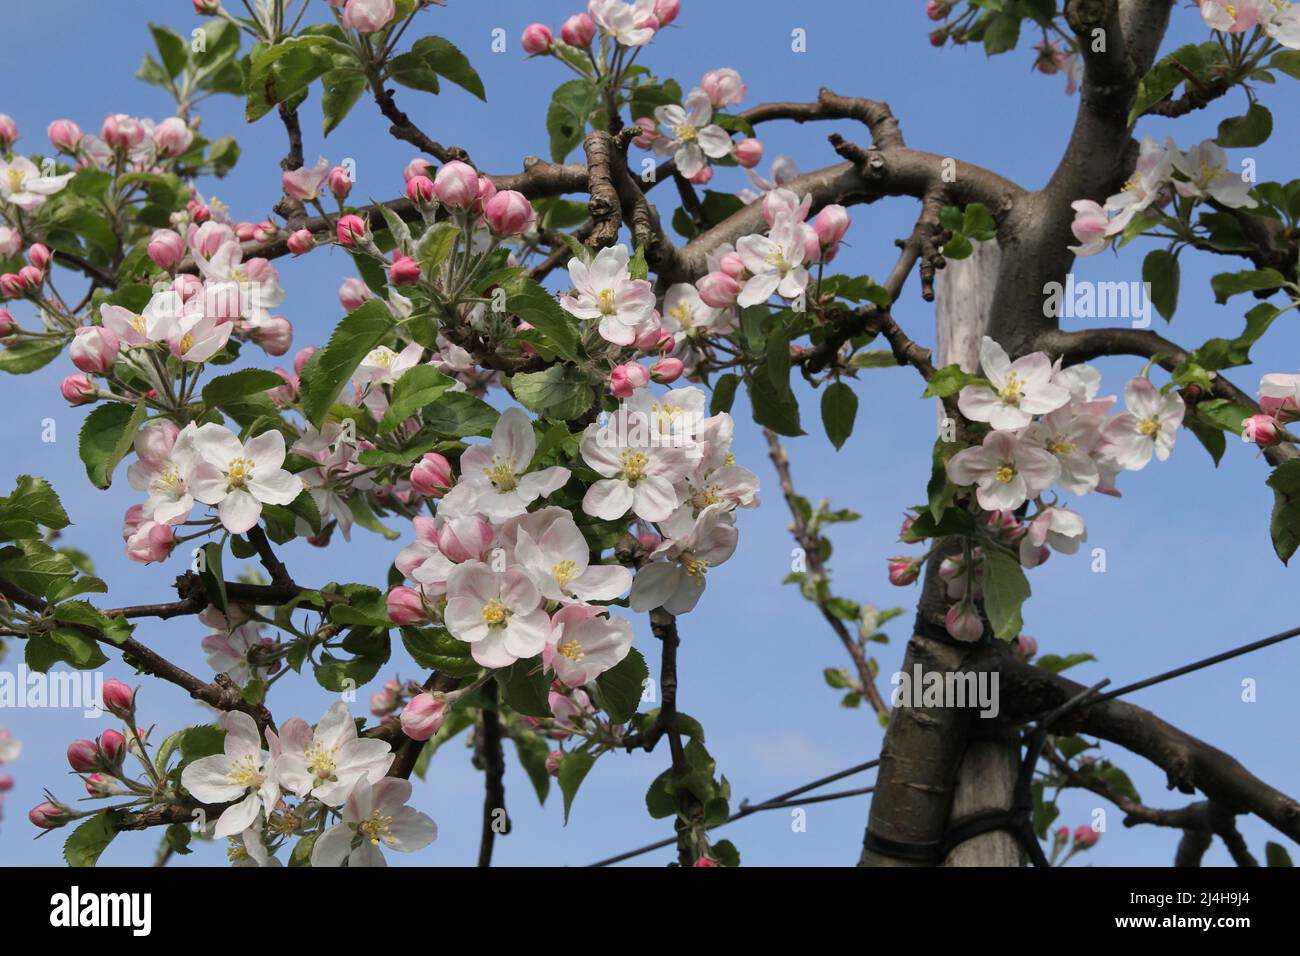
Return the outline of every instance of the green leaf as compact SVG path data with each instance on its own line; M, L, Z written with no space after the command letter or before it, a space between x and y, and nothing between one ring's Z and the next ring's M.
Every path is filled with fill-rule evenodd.
M586 751L574 751L566 754L560 764L557 776L558 783L564 798L564 821L567 825L573 801L579 788L595 761L595 757Z
M205 385L202 391L203 402L210 407L220 407L238 398L267 391L284 385L284 380L275 372L259 369L246 369L214 378Z
M269 48L260 42L250 55L245 117L248 122L255 122L276 105L304 94L312 81L319 77L331 67L332 61L322 48L341 46L344 53L350 55L350 49L333 38L317 35L305 35L284 39Z
M57 340L37 339L28 339L7 343L0 350L0 371L12 374L27 374L45 366L62 352L62 342Z
M425 269L434 269L447 259L455 247L460 231L449 222L436 223L427 229L415 246L415 257Z
M482 400L463 392L446 392L423 410L425 424L438 434L454 438L470 436L487 436L491 434L500 413Z
M486 102L485 90L482 80L465 55L453 44L444 38L436 36L427 36L416 41L412 46L411 52L420 57L431 70Z
M1171 320L1176 309L1178 297L1180 270L1177 256L1165 249L1156 249L1148 253L1143 262L1142 273L1143 281L1149 283L1151 300L1159 314L1167 321Z
M840 449L852 433L858 408L858 398L852 388L842 381L835 381L825 388L821 400L821 414L827 436L836 449Z
M456 382L430 365L417 365L403 374L393 387L390 405L379 424L378 430L381 435L392 431L406 419L434 401Z
M604 709L614 723L625 723L635 715L642 696L645 682L650 674L643 655L633 647L624 659L612 668L599 675L596 682L600 692L600 700Z
M1296 79L1300 79L1300 51L1286 50L1277 53L1273 56L1268 65L1269 69L1277 69Z
M979 241L987 241L995 238L997 230L996 223L990 211L982 203L969 203L965 208L963 221L962 232L971 239Z
M540 657L519 660L509 667L497 671L496 676L501 692L503 701L518 713L535 717L550 717L549 693L550 685Z
M70 867L94 867L103 852L118 834L108 811L101 811L83 822L70 834L64 845L63 852L64 859Z
M117 464L132 446L137 428L143 420L147 410L143 400L134 406L117 402L102 404L94 409L83 424L79 439L79 454L92 484L101 489L110 487L113 472Z
M17 478L15 489L5 498L0 499L0 516L5 521L24 521L55 530L61 530L71 523L57 495L45 479L22 475Z
M1273 130L1273 120L1271 112L1261 104L1257 102L1252 104L1244 116L1229 118L1219 123L1216 141L1221 147L1229 148L1238 147L1253 147L1261 145L1267 140Z
M334 330L325 348L315 352L302 370L300 406L305 417L319 428L333 403L362 360L394 326L394 321L385 303L378 299L371 299L343 319Z
M323 91L321 104L323 115L322 135L328 136L342 121L356 103L366 88L365 75L353 69L334 69L323 76Z
M1265 848L1266 865L1271 868L1289 868L1294 866L1286 848L1276 842L1268 841Z
M586 359L586 354L580 342L577 320L559 305L554 296L529 277L521 277L512 283L507 296L506 307L509 312L528 322L540 331L558 355L573 363L580 363Z
M228 603L222 567L222 548L220 542L210 542L202 546L198 573L209 601L224 614L228 612Z
M1014 557L999 550L988 550L986 554L985 609L995 637L1009 642L1019 635L1023 626L1021 607L1030 594L1030 588L1019 561Z
M1086 653L1077 653L1064 656L1053 655L1049 654L1038 658L1035 663L1039 667L1054 673L1060 673L1067 669L1083 663L1096 661L1096 656Z
M1019 39L1022 18L1016 13L1005 12L993 15L984 31L983 40L986 54L990 56L1005 52L1015 48Z
M547 769L546 764L550 751L547 741L538 734L519 729L512 729L511 735L516 747L518 758L536 792L540 805L544 805L550 789L551 775Z
M733 373L725 373L718 378L714 385L710 405L710 415L716 415L722 412L729 412L733 406L736 392L741 380L740 376Z
M1300 544L1300 460L1290 460L1277 467L1267 480L1267 484L1274 489L1275 499L1271 520L1270 531L1275 551L1284 564L1288 563Z
M964 371L958 364L951 364L936 371L929 381L922 397L936 397L943 398L954 394L967 385L979 383L983 380Z
M788 391L784 394L779 393L773 386L769 378L761 373L748 378L747 383L753 418L757 424L767 427L780 434L791 437L797 437L805 434L801 425L797 401Z
M189 53L188 44L178 35L168 28L151 23L149 29L153 37L163 65L169 77L175 79L189 62Z
M481 670L470 654L470 645L455 638L443 627L416 627L401 627L401 635L404 646L418 666L435 670L457 677L469 677Z
M588 119L597 102L592 84L586 80L576 79L563 83L554 91L547 113L546 124L550 140L550 148L553 161L561 163L583 139Z
M1223 304L1234 295L1247 292L1275 289L1284 285L1286 280L1277 270L1270 268L1256 270L1246 270L1233 273L1221 273L1212 277L1211 284L1217 304Z
M570 420L578 417L589 410L594 400L593 391L584 374L578 369L564 365L554 365L540 372L516 374L510 378L511 389L516 399L526 408L538 414L554 420Z

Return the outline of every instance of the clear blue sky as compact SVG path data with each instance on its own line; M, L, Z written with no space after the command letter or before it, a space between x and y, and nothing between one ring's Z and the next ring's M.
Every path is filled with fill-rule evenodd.
M1271 554L1265 466L1252 447L1233 444L1219 469L1186 431L1172 460L1122 478L1123 500L1092 496L1081 502L1092 545L1107 549L1108 574L1092 574L1086 556L1058 557L1034 572L1025 626L1046 653L1093 652L1100 660L1071 672L1079 680L1125 682L1296 625L1283 606L1295 578ZM749 84L749 105L768 100L811 100L819 87L889 101L911 145L993 168L1032 189L1045 183L1067 138L1077 101L1064 95L1062 78L1033 74L1029 46L989 61L979 49L933 51L921 0L840 5L686 0L677 25L646 50L641 61L689 89L708 68L734 66ZM789 569L788 519L760 435L741 400L735 453L764 480L763 506L740 515L741 549L711 580L698 610L682 620L680 707L704 722L711 751L739 799L757 800L877 755L882 733L868 710L843 710L820 676L823 667L844 665L843 651L814 610L780 582ZM821 435L814 395L803 413L809 436L787 442L800 492L861 511L863 520L838 531L832 567L838 593L885 607L914 604L916 589L891 589L883 574L904 508L924 497L935 412L909 369L867 371L856 385L863 406L855 434L838 454ZM90 131L111 111L163 118L171 106L163 93L134 80L152 16L186 33L197 23L185 2L120 2L108 17L101 3L49 0L8 9L2 46L9 79L0 107L20 124L23 151L46 150L45 125L67 115ZM488 106L451 86L437 99L402 90L398 101L435 140L463 145L489 171L516 171L523 155L547 153L544 115L551 89L569 77L556 63L525 62L516 45L521 28L535 18L558 26L577 4L552 0L489 4L453 0L422 15L420 30L448 36L469 54L488 86ZM92 493L77 455L76 436L85 412L65 406L56 385L73 368L65 357L35 375L0 378L3 488L20 472L51 479L75 522L65 540L92 553L115 604L164 600L183 560L145 567L128 563L120 552L121 515L138 498L122 479L108 493ZM1294 734L1300 705L1292 686L1300 645L1285 645L1134 695L1133 701L1230 752L1274 787L1300 793ZM586 780L566 830L556 792L541 810L508 745L507 799L516 830L497 842L499 864L582 864L671 833L644 813L643 791L666 764L667 754L605 757ZM34 843L24 815L48 786L67 800L81 792L62 756L68 741L104 730L69 711L0 712L0 721L27 743L0 828L0 863L61 864L59 833ZM856 861L869 798L808 806L807 832L794 833L784 812L764 813L727 829L748 864L844 865ZM413 801L441 826L438 843L408 863L472 864L479 837L482 780L459 741L439 752ZM223 97L203 105L203 133L238 135L244 156L226 182L204 184L244 219L258 220L277 200L284 133L272 117L246 129L239 101ZM412 149L391 139L372 105L364 101L328 140L320 139L317 90L303 109L307 158L356 159L359 196L395 197ZM328 252L279 262L298 345L321 342L340 316L336 293L348 260ZM854 223L836 267L884 278L916 212L913 201L891 200L853 210ZM398 546L359 529L351 547L289 546L282 554L300 582L361 579L379 585ZM1233 264L1184 255L1182 303L1170 336L1190 348L1213 334L1236 335L1245 305L1215 306L1207 278ZM1263 94L1280 123L1272 142L1254 151L1261 179L1290 179L1300 147L1295 82L1283 77ZM1112 865L1169 864L1178 835L1149 827L1127 832L1112 809L1107 834L1083 862ZM838 161L824 138L836 128L861 142L865 133L847 124L762 127L769 158L785 151L806 171ZM136 637L199 674L207 674L197 621L141 622ZM1190 147L1244 107L1239 93L1184 121L1148 120L1142 130ZM1298 338L1290 315L1255 352L1259 365L1235 372L1237 383L1253 393L1259 373L1296 370ZM142 697L144 719L164 733L207 716L180 692L150 680ZM319 719L333 697L305 678L278 684L271 703L277 718ZM1164 793L1163 773L1109 746L1152 806L1179 806L1187 798ZM1080 262L1079 278L1139 280L1141 250ZM912 280L895 315L914 338L933 342L933 317ZM127 834L106 851L104 863L128 865L151 860L157 834ZM1165 49L1208 37L1195 10L1179 7ZM887 628L894 639L880 656L886 678L900 663L910 612ZM1103 393L1118 393L1140 362L1109 359ZM1075 795L1064 798L1062 823L1086 823L1097 798ZM1248 819L1241 828L1258 855L1274 831ZM657 648L644 621L636 620L636 643L657 668ZM224 847L205 847L179 864L224 863ZM744 185L738 170L723 169L712 186L729 191ZM500 26L511 40L508 54L490 53L491 31ZM400 651L384 674L418 675ZM807 31L807 54L790 53L790 30ZM58 442L40 442L41 420L58 422ZM1241 681L1257 680L1258 702L1240 702ZM129 679L129 670L113 659L107 674ZM660 866L671 856L663 850L642 860ZM1217 843L1206 862L1229 862ZM20 648L1 665L17 667Z

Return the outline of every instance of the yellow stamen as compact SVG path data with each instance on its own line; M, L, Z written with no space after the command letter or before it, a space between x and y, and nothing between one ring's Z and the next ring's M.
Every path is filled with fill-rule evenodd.
M231 769L226 775L229 782L236 786L247 788L260 785L263 779L260 767L255 757L251 755L246 755L233 763Z
M517 485L517 481L515 467L517 463L514 459L507 461L494 456L492 467L482 469L498 491L505 492L513 490Z
M562 656L571 661L576 662L581 660L585 657L585 653L576 639L571 639L558 647L558 651Z
M606 288L599 291L596 297L598 310L604 315L614 315L618 311L615 293L612 289Z
M377 810L373 810L369 818L355 825L355 829L364 839L377 846L382 842L390 842L392 838L391 826L394 818L390 815L383 815Z
M317 781L325 781L333 779L337 769L336 753L334 748L329 748L318 742L314 742L306 751L305 756L309 767Z
M995 473L996 480L1001 483L1009 483L1016 477L1017 473L1016 468L1011 463L1004 463L998 467Z
M227 470L227 481L230 488L243 488L252 480L254 467L253 461L241 456L230 461Z
M1018 406L1023 393L1022 391L1023 381L1017 373L1011 372L1008 376L1005 383L998 391L999 396L1006 405Z
M491 627L500 627L505 624L507 616L506 608L500 600L495 598L488 601L484 606L482 612L483 620Z
M576 561L566 560L553 565L551 571L554 579L562 590L566 588L573 577L577 569Z
M1138 426L1139 433L1147 437L1153 437L1159 432L1160 428L1159 420L1156 417L1152 416L1141 419Z
M683 556L680 560L682 565L689 575L697 579L702 579L711 565L710 562L690 556Z
M628 482L633 484L644 478L649 461L648 457L644 453L629 449L622 452L621 458L623 475Z

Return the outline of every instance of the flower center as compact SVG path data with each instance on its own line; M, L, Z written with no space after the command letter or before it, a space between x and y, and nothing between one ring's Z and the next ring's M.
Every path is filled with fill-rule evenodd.
M685 144L694 141L697 137L697 132L694 126L684 123L673 127L673 133L678 142Z
M774 246L767 256L767 260L783 277L792 267L786 257L783 249L779 246Z
M1054 437L1045 444L1048 451L1055 455L1063 457L1071 455L1075 449L1073 444L1058 437Z
M586 656L580 644L576 639L572 639L559 646L558 650L561 655L567 659L574 662L580 661Z
M130 323L131 328L136 332L142 335L146 334L146 324L143 316L133 314Z
M244 488L253 477L254 461L242 456L231 460L227 469L227 481L230 488Z
M554 579L562 590L566 588L575 574L577 567L576 562L569 560L565 560L553 565L551 571Z
M514 460L507 461L494 456L492 467L483 469L486 475L499 492L507 492L515 489L517 485Z
M373 350L368 357L368 363L386 369L391 369L394 363L396 357L396 353L386 347L382 346Z
M391 826L393 822L393 816L381 814L379 810L373 810L367 819L354 825L356 830L362 837L373 845L378 845L382 842L388 843L392 838Z
M24 183L24 177L22 171L15 167L10 167L6 172L7 182L10 192L16 193L21 191Z
M995 473L995 477L998 482L1003 484L1011 482L1017 475L1016 467L1010 463L1003 463L997 469Z
M194 339L192 334L187 332L182 337L180 340L180 350L182 354L186 353L194 346Z
M258 786L264 781L259 762L253 755L245 755L234 762L226 775L228 780L234 785L246 789Z
M337 769L336 750L314 741L304 754L309 768L318 782L322 782L333 779Z
M723 500L720 494L720 485L713 483L693 491L690 499L693 507L697 510L701 510L710 505L718 503Z
M596 302L598 310L604 315L614 315L618 311L615 292L609 288L605 288L600 290L596 297Z
M622 464L622 469L624 476L629 483L636 483L645 477L646 469L649 463L649 459L644 453L630 449L623 451L621 456Z
M164 468L151 483L151 490L157 492L176 492L182 484L182 478L179 471L174 465L169 463Z
M685 554L679 561L688 574L698 580L703 578L705 574L711 565L708 561L696 558Z
M483 620L491 627L499 627L504 626L507 616L507 612L503 603L498 599L493 598L484 605L482 612Z
M998 391L999 396L1006 405L1018 406L1023 393L1023 383L1021 378L1016 372L1010 372L1003 386Z
M1138 429L1141 434L1147 437L1153 437L1160 431L1160 424L1158 419L1154 416L1150 416L1139 420Z
M683 329L688 330L692 328L693 324L693 314L691 309L685 304L681 304L668 311L670 315L677 320L679 324Z

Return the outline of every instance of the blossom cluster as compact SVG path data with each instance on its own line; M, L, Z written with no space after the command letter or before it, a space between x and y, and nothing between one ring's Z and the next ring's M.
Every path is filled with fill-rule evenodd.
M958 407L965 419L990 426L980 443L956 452L945 465L948 479L959 488L973 487L975 501L984 512L983 531L991 547L1016 548L1021 565L1031 569L1046 560L1052 550L1073 554L1087 537L1083 517L1044 494L1054 486L1073 496L1095 492L1117 496L1116 479L1120 472L1142 470L1153 457L1163 461L1171 454L1186 408L1177 393L1162 393L1144 377L1135 377L1125 386L1125 411L1111 416L1116 396L1097 398L1101 374L1089 365L1063 367L1040 352L1011 361L1000 345L986 335L981 344L980 363L987 380L964 386L958 396ZM944 561L939 568L950 598L958 601L948 613L948 630L958 640L978 640L984 629L972 604L982 596L983 549L979 545ZM897 585L916 581L923 558L895 558L890 561L890 580ZM1020 509L1032 501L1035 513L1019 518ZM909 540L910 522L904 526L903 540Z
M1279 44L1294 50L1300 50L1300 5L1286 0L1198 0L1200 13L1206 24L1213 30L1231 34L1242 33L1257 27Z

